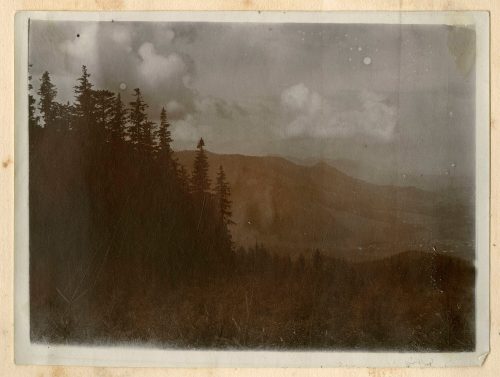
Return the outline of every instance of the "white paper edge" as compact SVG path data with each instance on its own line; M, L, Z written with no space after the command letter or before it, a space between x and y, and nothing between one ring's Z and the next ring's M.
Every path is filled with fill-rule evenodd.
M15 364L144 367L347 367L432 367L477 366L483 363L489 351L489 225L490 179L489 76L489 12L242 12L238 11L206 12L37 12L17 12L15 20L15 236ZM102 347L31 344L29 336L29 300L28 177L28 121L27 117L28 51L28 22L29 18L43 20L104 21L114 21L267 22L271 23L290 22L337 23L474 25L476 32L476 266L476 350L472 352L440 353L306 351L222 351L164 350L152 348L127 346Z

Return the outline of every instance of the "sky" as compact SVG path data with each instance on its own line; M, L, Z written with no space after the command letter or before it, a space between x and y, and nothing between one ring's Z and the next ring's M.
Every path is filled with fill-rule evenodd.
M149 107L149 117L158 122L161 107L165 107L172 123L173 149L194 149L199 138L203 137L208 150L218 153L237 153L251 155L278 155L301 161L349 159L382 169L398 171L402 174L474 175L475 73L475 32L471 29L437 25L316 24L284 23L87 22L40 21L30 22L29 57L36 92L42 72L48 71L58 90L57 101L74 101L73 88L83 65L87 65L94 87L121 93L123 99L129 103L134 88L140 88Z

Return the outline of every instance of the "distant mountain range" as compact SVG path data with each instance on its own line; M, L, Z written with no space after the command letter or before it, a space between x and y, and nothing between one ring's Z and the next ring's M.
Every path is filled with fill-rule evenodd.
M284 158L272 156L260 157L231 154L227 155L208 153L211 179L215 181L216 169L222 164L232 189L233 217L232 235L237 245L247 247L262 243L272 251L296 256L317 249L328 255L354 260L375 259L411 250L447 253L470 260L474 258L474 236L473 197L470 190L454 187L450 188L440 183L432 184L432 177L426 177L428 187L437 187L438 191L429 191L416 188L391 185L378 185L354 178L342 171L350 170L347 163L340 161L317 162L311 165L298 164ZM178 159L190 172L194 159L194 151L175 152Z
M460 189L468 194L473 191L473 182L472 177L456 174L451 166L447 171L443 171L442 174L414 174L402 171L390 170L370 164L369 162L363 161L362 162L349 159L329 159L325 160L313 159L301 159L286 157L289 160L299 165L312 166L320 162L324 162L331 166L352 177L363 180L370 183L381 185L392 185L404 187L414 187L426 190L434 191L452 189Z

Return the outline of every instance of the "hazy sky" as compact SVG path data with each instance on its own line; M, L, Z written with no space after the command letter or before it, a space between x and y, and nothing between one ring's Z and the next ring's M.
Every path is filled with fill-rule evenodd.
M162 105L166 108L173 125L174 149L193 149L200 135L204 138L208 149L215 152L261 155L276 154L305 160L314 158L362 160L375 166L411 174L443 174L452 170L454 174L471 174L474 160L475 79L474 74L475 33L468 29L443 26L417 25L193 23L32 21L30 27L29 59L37 91L39 77L44 70L49 71L57 87L59 101L73 101L73 88L84 64L88 66L94 86L121 93L128 103L133 88L140 87L148 104L150 117L157 121Z

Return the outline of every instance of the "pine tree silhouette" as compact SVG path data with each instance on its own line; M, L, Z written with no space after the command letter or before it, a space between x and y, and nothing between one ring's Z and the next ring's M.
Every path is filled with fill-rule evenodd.
M217 174L215 192L217 202L220 221L225 225L233 224L231 217L232 213L231 210L230 191L230 187L226 179L226 176L224 171L222 165L221 165Z
M139 88L134 88L134 94L135 100L129 103L130 107L129 112L129 117L131 125L130 132L130 139L135 149L142 152L146 152L148 148L147 144L152 142L151 132L151 122L149 122L146 112L148 106L144 101L141 92Z
M96 132L95 111L95 97L93 91L93 85L89 80L90 74L88 73L85 64L82 67L82 75L77 80L79 84L74 87L75 91L75 116L76 130L82 134L81 138L82 138L85 144L91 147L98 142L98 132Z
M161 112L157 146L153 144L152 128L140 90L136 88L130 110L125 108L120 96L106 90L94 90L89 80L90 75L84 66L76 87L74 104L56 102L57 90L46 71L41 78L39 110L45 127L38 126L34 98L28 91L28 111L30 139L29 182L29 268L30 336L32 341L83 344L99 343L104 340L135 343L149 341L168 346L217 348L242 347L314 349L324 347L340 349L356 345L378 350L387 334L391 333L390 346L400 351L408 348L462 351L474 349L474 284L476 273L473 263L448 256L411 253L411 259L398 255L372 262L350 263L316 251L293 259L266 248L257 238L253 247L234 247L228 227L231 223L231 190L223 166L218 167L213 194L210 190L208 153L203 139L199 140L191 178L175 159L166 111ZM429 289L428 280L407 271L444 271L442 290ZM166 169L160 155L171 159L176 177ZM407 324L421 328L412 340ZM379 306L381 291L389 303ZM174 328L166 322L175 319Z
M171 143L172 141L170 129L170 124L167 119L166 109L163 106L160 115L160 123L158 133L159 144L158 145L158 151L168 162L172 156L172 152Z
M41 84L38 92L37 92L40 97L39 102L39 109L42 115L44 123L44 127L47 127L47 129L54 125L55 117L55 98L57 94L57 91L54 85L51 81L49 73L46 70L41 77Z
M205 144L203 138L200 139L197 145L197 150L195 158L191 180L191 191L195 197L200 198L206 199L210 192L210 180L208 176L208 172L209 168L208 159L205 152L204 148Z
M113 117L113 109L115 102L115 94L108 90L95 90L93 93L94 97L95 109L95 119L98 136L101 141L104 137L109 142L111 138L111 121Z

